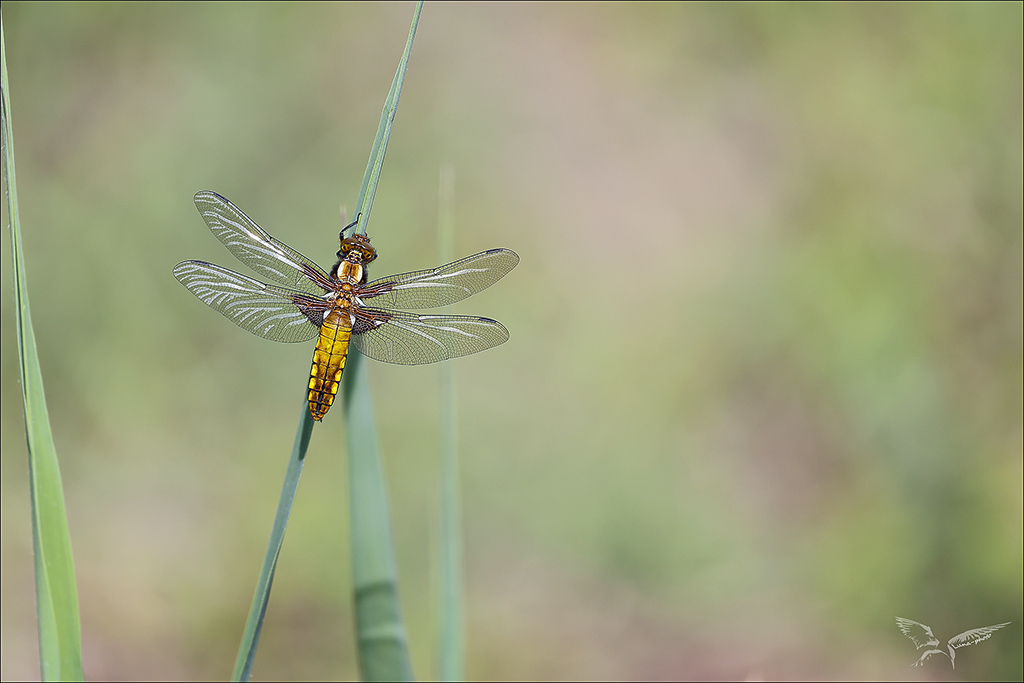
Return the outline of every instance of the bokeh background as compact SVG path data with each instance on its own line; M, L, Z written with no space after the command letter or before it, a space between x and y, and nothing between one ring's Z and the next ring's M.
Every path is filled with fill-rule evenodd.
M374 276L436 265L439 171L454 168L457 256L499 246L516 249L523 262L499 284L456 308L505 322L512 340L495 350L457 361L465 531L469 678L729 679L1022 679L1022 4L570 4L427 4L421 21L369 231L381 255ZM3 3L25 254L35 326L67 498L81 600L86 672L94 680L228 678L258 573L300 410L312 346L266 343L198 303L169 273L175 262L196 257L244 270L208 232L190 200L202 188L226 195L273 234L327 266L333 261L342 203L352 207L413 9L405 4L65 4ZM336 409L316 428L278 572L255 670L255 679L354 678L343 415ZM417 674L431 677L438 503L438 368L372 365L371 374L391 496L403 602ZM2 301L2 679L38 677L27 474L12 300ZM930 625L942 640L969 628L1013 621L987 642L914 670L915 648L894 626L898 614ZM10 244L3 238L2 279L10 283Z

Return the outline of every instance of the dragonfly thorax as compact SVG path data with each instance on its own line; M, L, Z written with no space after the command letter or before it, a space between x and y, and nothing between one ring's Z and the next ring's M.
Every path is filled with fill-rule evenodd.
M377 252L372 246L368 237L358 234L348 238L343 238L337 256L339 260L331 270L330 275L332 280L357 284L365 284L366 278L366 270L364 266L374 260L377 256Z
M337 282L342 283L342 288L351 294L353 285L357 285L365 283L366 277L366 270L362 264L345 259L339 261L331 271L331 278Z

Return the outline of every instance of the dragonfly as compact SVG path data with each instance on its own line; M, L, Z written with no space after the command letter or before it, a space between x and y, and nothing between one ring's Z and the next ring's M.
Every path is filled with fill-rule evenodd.
M433 269L414 271L368 281L367 265L378 257L368 237L358 234L344 235L355 222L341 230L337 262L329 271L266 232L227 199L212 191L199 191L193 199L207 226L232 254L259 275L277 284L271 284L198 259L183 261L172 268L175 278L199 299L237 325L260 337L280 342L303 342L318 337L311 365L307 397L311 418L321 422L335 400L350 347L377 361L409 365L432 363L476 353L504 343L510 338L507 329L496 320L480 316L412 314L399 309L417 310L452 305L494 284L518 264L519 256L507 248L490 249Z

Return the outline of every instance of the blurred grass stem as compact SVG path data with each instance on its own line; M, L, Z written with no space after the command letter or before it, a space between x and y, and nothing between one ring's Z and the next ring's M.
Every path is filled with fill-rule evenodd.
M28 450L40 662L41 680L83 680L80 621L72 552L59 465L51 431L29 305L25 264L22 248L18 210L8 78L2 22L0 17L0 87L2 94L3 163L12 243L16 328Z
M436 678L443 681L458 681L463 679L464 657L464 634L462 592L462 542L461 498L457 441L457 420L454 369L450 361L440 365L440 389L441 523L439 568L439 601ZM441 170L439 194L439 261L444 264L452 260L454 249L454 170L447 166Z

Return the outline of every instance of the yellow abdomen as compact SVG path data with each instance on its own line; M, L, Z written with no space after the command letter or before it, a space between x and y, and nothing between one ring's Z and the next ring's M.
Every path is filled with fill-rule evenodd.
M351 333L351 319L347 307L337 307L328 312L324 319L313 357L310 375L308 398L310 412L314 420L320 421L332 405L339 388L346 360Z

